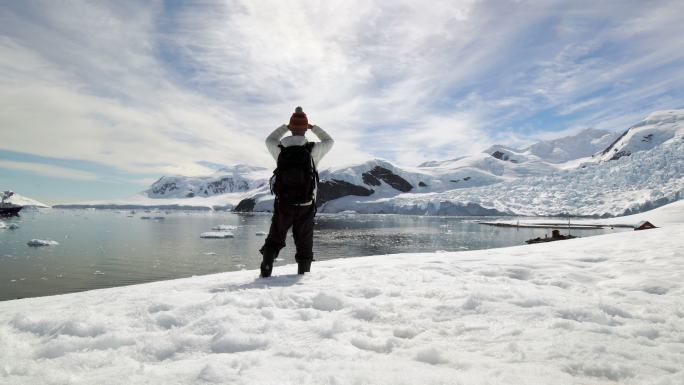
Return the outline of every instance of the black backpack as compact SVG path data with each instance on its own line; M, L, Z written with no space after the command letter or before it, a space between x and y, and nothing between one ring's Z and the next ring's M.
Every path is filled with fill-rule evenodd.
M288 204L301 204L309 202L315 198L314 193L318 180L318 174L311 155L311 152L315 143L310 142L302 146L289 146L287 147L280 145L280 153L277 160L277 167L275 170L270 182L271 191L280 202Z

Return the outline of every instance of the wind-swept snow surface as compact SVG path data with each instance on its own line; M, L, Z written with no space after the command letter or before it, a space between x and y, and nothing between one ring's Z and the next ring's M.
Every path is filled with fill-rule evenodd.
M200 383L247 384L641 384L678 385L684 382L684 225L678 224L652 230L629 232L529 246L451 253L386 255L315 263L310 274L299 278L293 265L277 268L273 279L257 279L257 271L243 271L57 296L0 302L0 384L195 384Z

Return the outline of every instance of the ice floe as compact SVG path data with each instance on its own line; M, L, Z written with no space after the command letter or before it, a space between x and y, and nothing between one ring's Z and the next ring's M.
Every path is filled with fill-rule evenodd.
M218 225L212 228L212 230L219 231L232 231L237 230L238 226L232 225L220 224L222 225Z
M33 239L27 242L28 247L29 246L35 247L50 246L54 246L59 245L59 243L55 241L51 240Z
M200 234L200 238L230 238L235 237L233 233L229 231L211 231L209 232L205 232Z

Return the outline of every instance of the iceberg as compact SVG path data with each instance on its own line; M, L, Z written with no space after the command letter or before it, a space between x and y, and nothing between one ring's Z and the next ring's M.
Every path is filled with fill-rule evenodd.
M200 235L200 238L211 238L215 239L226 238L230 238L234 237L234 233L227 231L212 231L210 232L205 232Z
M237 230L238 226L232 225L221 224L212 228L212 230L219 231L230 231Z
M50 240L32 239L31 240L27 242L27 245L32 247L53 246L59 245L59 243L55 241Z

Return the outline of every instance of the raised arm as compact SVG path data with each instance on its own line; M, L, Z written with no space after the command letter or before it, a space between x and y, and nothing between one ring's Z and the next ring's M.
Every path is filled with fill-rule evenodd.
M278 146L282 137L289 131L287 125L282 125L275 129L266 139L265 143L268 150L275 160L277 161L280 150Z
M334 141L328 133L318 126L315 125L311 127L311 132L317 136L321 141L321 142L315 144L312 151L312 157L316 165L318 165L319 161L329 152L333 145Z

